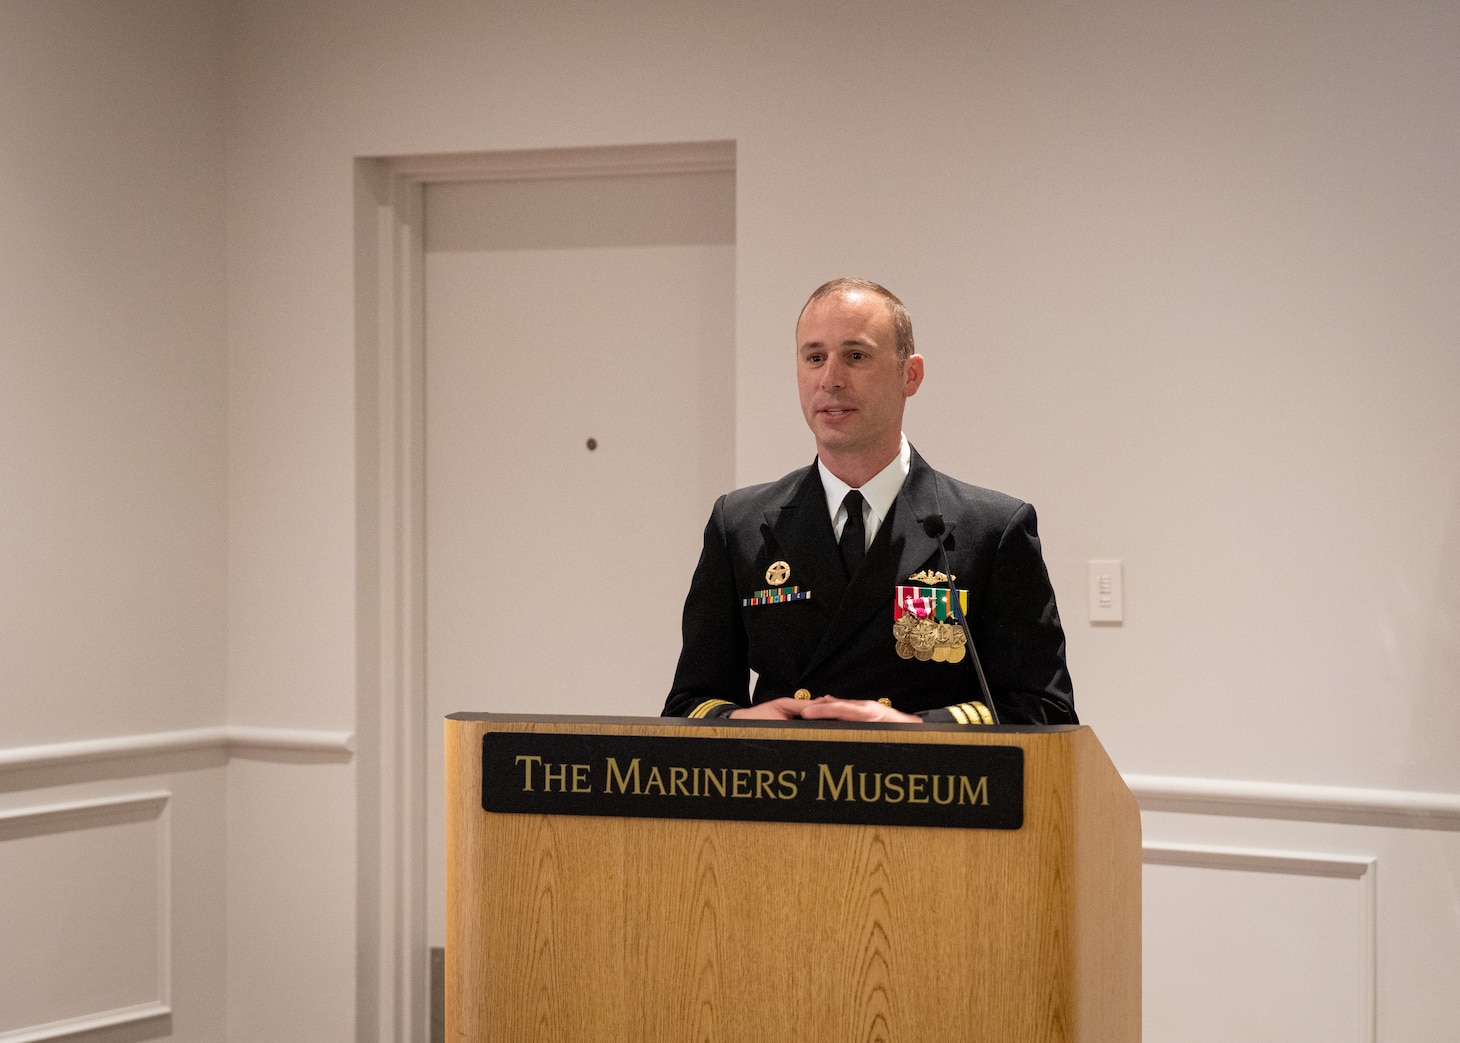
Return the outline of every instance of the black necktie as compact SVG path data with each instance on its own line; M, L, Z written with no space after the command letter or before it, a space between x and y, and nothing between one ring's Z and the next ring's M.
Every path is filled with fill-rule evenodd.
M848 578L854 576L863 558L865 551L865 528L862 508L864 497L857 490L850 490L842 503L847 512L847 518L839 540L839 548Z

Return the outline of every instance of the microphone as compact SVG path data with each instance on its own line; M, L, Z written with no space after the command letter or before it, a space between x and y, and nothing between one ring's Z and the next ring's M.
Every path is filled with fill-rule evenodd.
M948 577L949 606L965 635L967 648L974 667L983 703L987 707L995 725L1001 724L973 639L971 631L958 600L944 541L945 525L942 513L933 513L926 516L923 522L923 528L926 535L936 540L939 548L943 573ZM936 477L934 491L937 498Z

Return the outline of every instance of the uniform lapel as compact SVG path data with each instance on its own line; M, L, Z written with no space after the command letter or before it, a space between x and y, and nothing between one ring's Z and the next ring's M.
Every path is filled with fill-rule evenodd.
M937 476L914 449L912 453L909 476L898 498L898 531L903 537L893 585L905 584L910 576L925 568L939 569L938 541L924 531L923 525L926 517L939 512L939 498L936 491ZM957 524L957 519L944 514L944 539L950 541ZM903 506L910 508L904 513Z
M842 598L847 584L826 505L826 500L818 469L813 465L785 502L766 511L764 517L775 546L774 552L791 567L788 583L811 591L811 602L825 618L831 615L833 608Z

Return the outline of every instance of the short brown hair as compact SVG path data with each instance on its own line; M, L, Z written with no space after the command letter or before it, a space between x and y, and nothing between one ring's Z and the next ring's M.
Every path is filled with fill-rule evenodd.
M906 308L901 300L889 290L875 282L861 278L843 277L828 281L814 291L803 306L802 313L812 302L829 297L857 292L869 293L882 299L887 305L894 328L896 353L900 363L905 362L915 351L911 320Z

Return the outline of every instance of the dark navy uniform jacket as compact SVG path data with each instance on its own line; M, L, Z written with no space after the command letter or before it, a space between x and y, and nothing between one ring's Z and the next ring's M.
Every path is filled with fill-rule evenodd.
M953 573L956 587L967 590L967 618L999 717L1006 724L1075 724L1072 687L1065 660L1065 639L1041 550L1034 507L1013 497L957 481L935 471L913 450L908 477L855 575L848 580L839 554L818 469L814 463L775 482L730 492L715 503L683 612L683 649L663 713L667 716L718 717L740 706L798 693L889 700L894 707L932 721L979 723L973 708L981 699L971 655L956 663L900 658L892 630L895 587L919 584L910 577L922 571ZM746 605L760 591L791 588L810 593L805 599ZM924 531L924 518L941 513L949 565L943 566L936 540ZM769 582L766 572L776 561L789 564L789 575L780 583ZM750 670L759 675L752 698L749 692Z

